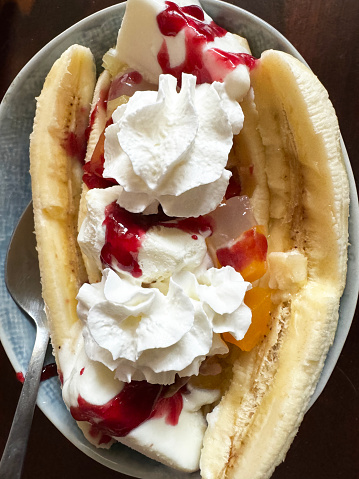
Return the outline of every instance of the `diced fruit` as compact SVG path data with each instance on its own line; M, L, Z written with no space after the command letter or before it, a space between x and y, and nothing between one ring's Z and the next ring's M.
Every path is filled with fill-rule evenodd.
M246 196L233 196L222 203L212 212L208 216L211 220L213 224L213 230L212 234L208 239L208 244L215 250L232 244L240 235L257 224L253 214L249 198Z
M111 101L120 97L123 96L131 97L136 91L142 91L157 90L157 86L150 83L144 80L142 76L138 71L132 70L128 70L117 75L113 80L110 87L108 100Z
M224 340L233 344L234 344L244 351L249 351L255 347L268 333L270 328L271 290L268 288L254 287L246 293L244 300L245 304L252 310L252 322L246 334L242 340L237 340L229 333L223 333L222 336Z
M232 266L238 273L239 271L246 281L252 282L263 276L266 271L267 241L265 233L265 229L263 226L257 225L241 234L237 240L231 246L219 248L216 253L219 262L221 266Z

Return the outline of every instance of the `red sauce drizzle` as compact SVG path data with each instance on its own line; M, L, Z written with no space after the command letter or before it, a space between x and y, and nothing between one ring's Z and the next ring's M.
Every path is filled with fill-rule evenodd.
M108 436L122 437L126 435L145 421L149 419L162 390L163 386L150 384L145 381L134 381L125 385L121 392L112 399L103 405L94 405L86 401L79 394L77 407L71 407L70 411L75 420L80 421L86 421L93 425L92 433L96 435L98 431Z
M105 243L101 252L101 259L104 264L110 267L117 267L132 274L135 277L140 277L142 272L138 262L138 252L148 229L154 226L164 226L170 228L178 228L186 232L193 234L201 234L212 231L211 219L203 217L179 219L172 219L164 214L162 210L157 214L149 215L131 213L120 207L115 201L105 208L105 219L103 223L106 228Z
M164 417L166 424L174 426L178 424L179 419L183 406L183 399L181 391L177 391L172 397L160 397L156 404L154 409L150 417L153 418L160 418Z
M110 435L104 434L100 431L98 430L97 426L93 425L92 425L90 429L89 434L94 438L98 437L99 435L98 441L97 439L99 445L104 444L108 444L112 439Z
M58 373L56 364L54 363L50 363L43 367L40 380L43 381L47 380L53 377L57 376Z
M83 180L89 189L96 188L106 188L118 184L115 179L107 178L103 178L104 164L105 159L104 154L105 128L100 136L97 144L92 155L91 160L84 164L83 169L84 173L83 176ZM112 123L112 118L107 121L106 127Z
M56 376L58 374L57 367L55 363L52 363L48 364L43 367L40 379L41 382L49 379ZM21 372L17 372L16 375L17 380L23 384L25 380L24 374Z
M16 379L23 384L25 379L24 374L21 372L17 372L16 375Z
M62 146L65 150L68 156L73 157L77 159L83 164L85 158L86 152L87 141L85 132L81 134L74 132L67 132L63 141L62 142Z
M227 33L225 29L221 28L212 21L210 24L204 23L205 18L203 10L199 6L195 5L180 7L173 2L169 1L165 2L167 8L158 14L157 18L157 22L161 33L166 36L176 36L184 27L190 27L195 32L196 36L201 36L208 42L213 41L217 37L223 37Z
M231 168L232 175L229 181L229 182L225 195L225 197L227 200L233 197L242 195L241 194L241 188L240 177L237 168L233 168L232 170Z
M158 223L159 226L163 226L169 228L177 228L181 230L190 234L204 234L211 235L213 231L213 222L211 218L203 216L195 217L183 218L184 219L179 218L175 219L170 222L162 222Z
M111 436L118 437L126 436L130 432L148 419L164 417L167 424L175 426L178 422L183 407L182 388L170 397L166 397L165 394L168 388L155 384L150 384L145 381L133 381L130 383L126 383L120 393L104 405L94 405L84 400L79 394L77 407L71 407L70 411L75 420L89 422L92 426L89 433L94 437L100 436L99 443L107 443L111 440Z
M228 32L211 21L210 25L204 22L204 12L199 6L193 5L194 6L180 7L170 1L165 1L166 9L158 14L157 21L160 31L165 36L175 36L184 28L185 38L186 57L182 64L175 67L170 67L170 60L166 42L163 42L157 57L159 64L162 69L163 73L169 73L176 77L179 85L181 84L181 77L183 72L192 74L197 77L197 83L211 83L214 81L223 81L223 71L224 69L228 73L233 70L240 64L244 64L251 69L254 67L257 60L249 54L243 53L229 53L216 48L210 49L205 51L204 48L207 43L214 41L216 37L223 37ZM220 67L218 70L222 72L214 77L210 73L205 66L205 59L208 54Z

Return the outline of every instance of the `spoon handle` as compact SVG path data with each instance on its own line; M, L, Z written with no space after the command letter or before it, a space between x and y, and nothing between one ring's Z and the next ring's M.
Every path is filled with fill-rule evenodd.
M25 378L9 435L2 457L0 464L0 479L19 479L21 476L25 455L34 412L44 359L47 348L49 337L49 333L46 326L37 329L36 340Z

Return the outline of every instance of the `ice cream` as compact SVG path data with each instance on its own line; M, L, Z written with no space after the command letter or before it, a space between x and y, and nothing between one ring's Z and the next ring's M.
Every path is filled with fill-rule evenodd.
M207 252L205 237L209 232L204 230L202 235L197 231L185 231L174 226L173 222L160 222L156 225L148 223L148 230L144 224L142 229L143 239L138 242L137 262L140 273L139 279L144 283L150 283L154 281L161 281L168 278L174 273L183 270L195 270L205 261ZM123 191L120 185L104 189L91 189L87 195L87 215L82 225L79 235L78 240L82 250L97 266L100 272L107 265L103 263L102 251L106 243L106 227L105 223L106 217L105 211L106 207L116 201ZM118 272L125 274L131 274L130 266L124 267L124 259L121 266L118 260L112 260L110 266ZM124 227L123 236L125 242L126 233L131 226L122 219ZM135 251L132 247L131 256L131 265L134 261Z
M231 266L215 267L207 252L207 238L214 233L213 221L220 224L210 213L217 209L227 192L232 172L226 168L234 137L243 127L243 113L238 101L249 89L249 70L255 60L248 54L243 41L214 24L198 5L146 0L129 0L116 46L105 55L104 62L115 81L108 90L111 113L94 153L96 166L86 168L87 179L94 172L102 181L86 183L90 189L86 197L87 211L79 233L78 242L87 260L101 273L102 281L84 285L79 289L77 311L81 324L61 352L64 401L90 441L101 447L108 447L115 439L165 464L187 471L198 469L202 439L206 426L203 405L213 406L221 392L215 387L203 388L192 383L191 378L204 374L217 375L222 369L216 357L228 354L228 347L221 337L222 333L230 334L236 341L243 339L251 323L251 311L244 303L244 296L252 286ZM181 448L170 446L180 441ZM100 94L102 108L106 104ZM206 364L213 358L212 367Z
M62 367L63 386L62 390L63 398L88 440L98 447L109 448L116 440L169 466L188 471L195 471L198 467L203 435L206 427L205 417L200 409L204 406L216 402L220 396L219 390L200 389L186 386L184 394L180 392L168 399L164 397L159 399L163 387L155 385L147 387L145 382L133 383L140 393L145 394L145 406L138 398L133 408L128 407L122 412L125 416L121 424L118 417L114 426L109 417L119 400L127 397L124 383L114 378L112 371L99 362L93 361L86 354L81 331L76 324L72 332L73 342L63 346L59 356ZM158 407L153 411L153 403Z
M183 72L196 74L199 83L211 83L215 81L224 82L228 94L233 98L239 100L247 93L250 85L249 73L246 64L249 59L246 55L249 51L248 46L241 38L228 32L217 25L211 19L201 8L199 2L190 0L181 0L176 3L163 0L143 0L128 2L124 19L118 36L116 48L109 53L118 60L128 64L139 71L150 83L157 83L160 73L170 73L180 81ZM136 34L141 30L141 35ZM147 48L142 48L145 43Z

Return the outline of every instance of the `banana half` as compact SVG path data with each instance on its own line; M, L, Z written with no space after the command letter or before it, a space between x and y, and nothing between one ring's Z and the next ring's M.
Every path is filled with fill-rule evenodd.
M209 414L201 461L201 474L205 479L242 477L250 479L270 477L275 467L283 458L296 433L323 366L328 349L333 340L337 324L339 302L345 283L348 234L348 219L349 187L339 144L339 130L335 113L324 88L312 73L293 57L278 51L266 51L252 73L252 89L242 104L245 115L244 129L235 139L230 161L238 167L246 195L250 196L257 221L268 226L268 254L269 272L260 280L262 285L272 287L272 321L270 334L250 352L242 352L237 348L233 355L233 371L228 388L218 406ZM95 70L92 56L88 49L75 45L65 52L50 71L38 100L30 148L30 157L36 234L43 291L56 359L63 342L70 339L71 328L78 320L76 312L76 295L81 284L87 280L94 281L97 273L86 263L87 273L77 243L77 225L81 223L85 208L81 164L78 160L90 112L90 104L95 86ZM106 118L97 118L89 138L87 160L89 159ZM98 82L93 103L93 109L101 88L107 88L110 80L109 73L105 71ZM251 181L247 182L243 172L249 164L254 166Z
M244 107L252 121L251 127L255 126L255 117L263 147L251 148L257 153L256 158L263 158L267 182L257 183L253 204L257 215L268 219L269 265L269 276L265 279L274 290L271 332L264 342L250 352L241 352L235 362L231 384L221 402L208 417L208 425L201 458L201 468L203 479L220 478L262 479L270 477L274 469L283 459L297 431L317 382L337 327L339 302L345 285L347 257L348 231L349 187L339 141L340 134L336 116L326 91L316 77L299 61L286 53L275 51L265 51L252 75L255 106L247 97ZM244 129L237 139L240 148L254 140L255 131ZM269 202L262 201L268 194Z
M77 222L82 185L82 161L86 151L86 131L91 103L96 79L94 59L89 49L75 44L67 50L63 54L54 64L46 79L41 93L38 99L33 129L30 139L30 165L35 227L43 294L56 360L58 351L64 341L70 338L70 327L78 321L76 309L77 304L76 297L79 287L88 279L77 242Z

